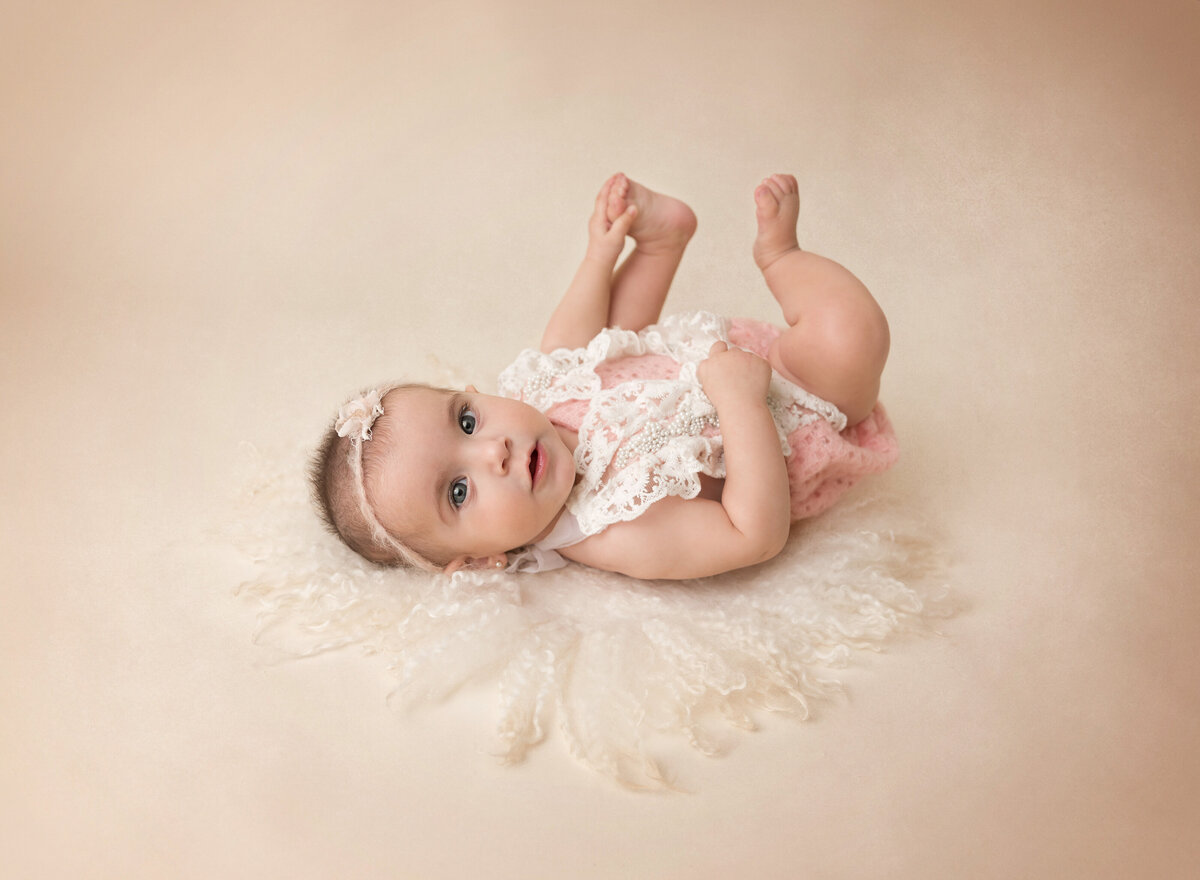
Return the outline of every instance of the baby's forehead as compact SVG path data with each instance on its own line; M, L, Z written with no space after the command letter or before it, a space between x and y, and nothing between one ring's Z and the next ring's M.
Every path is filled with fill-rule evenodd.
M444 399L456 394L454 390L416 384L408 384L395 387L386 392L382 399L386 413L389 403L394 407L404 407L422 399L437 398Z
M403 387L389 392L383 399L384 414L377 420L373 437L366 445L367 450L374 453L367 477L367 490L382 522L390 529L398 533L408 532L416 524L410 521L425 506L417 503L423 497L433 498L446 434L450 426L450 413L456 392L426 387Z
M489 394L478 391L473 386L463 390L458 390L420 385L404 385L393 389L385 394L382 400L386 416L389 410L396 414L412 411L425 415L430 414L431 408L434 415L439 401L449 411L451 401L499 401L510 405L514 403L512 399L493 394Z
M383 396L382 402L384 413L376 422L388 433L397 430L403 430L416 422L421 422L439 418L447 411L451 400L458 393L450 390L432 387L409 385L393 389Z

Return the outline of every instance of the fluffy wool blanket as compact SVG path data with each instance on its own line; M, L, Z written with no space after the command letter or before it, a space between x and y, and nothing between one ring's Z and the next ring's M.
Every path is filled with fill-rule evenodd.
M707 579L681 582L642 581L573 564L558 571L536 574L460 572L450 577L379 568L361 560L321 530L307 497L301 455L262 455L253 451L237 541L254 560L257 574L239 589L259 604L256 640L289 656L303 657L350 647L386 657L399 680L393 699L403 705L442 699L469 682L493 682L498 696L500 755L514 763L557 730L577 760L633 788L669 786L670 773L652 756L649 741L662 733L680 735L703 753L717 753L729 740L730 725L753 730L755 712L770 710L808 718L812 700L828 697L840 688L830 670L843 666L861 649L877 650L901 634L929 630L929 618L949 614L942 557L924 525L863 486L822 516L796 525L785 552L766 564Z

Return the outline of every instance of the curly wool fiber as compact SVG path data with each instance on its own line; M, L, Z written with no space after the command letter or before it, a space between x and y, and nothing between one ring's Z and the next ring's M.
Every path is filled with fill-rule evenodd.
M286 456L256 456L237 540L256 562L257 574L239 589L259 603L256 639L291 656L304 657L352 646L385 657L399 680L392 698L403 706L442 699L469 682L495 682L498 698L500 755L517 763L556 728L577 760L629 787L669 787L668 774L648 752L649 738L662 733L679 735L705 755L725 749L730 728L753 729L755 711L768 710L808 718L814 699L829 698L840 686L827 672L847 663L855 650L877 650L899 634L926 629L928 617L946 615L943 562L930 540L890 503L859 495L818 518L797 525L784 552L769 563L701 581L651 583L575 565L539 575L461 571L450 577L372 566L321 532L298 477L303 467Z

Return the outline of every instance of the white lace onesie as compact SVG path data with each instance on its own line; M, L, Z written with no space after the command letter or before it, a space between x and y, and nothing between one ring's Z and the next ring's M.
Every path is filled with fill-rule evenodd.
M569 496L564 513L550 536L514 558L509 570L545 570L565 564L555 550L596 534L613 523L633 520L652 504L668 495L694 499L700 490L700 474L723 479L725 467L717 412L696 379L696 370L717 340L736 345L730 338L731 320L706 312L678 314L638 332L604 329L584 348L545 353L527 348L499 377L499 394L523 401L548 414L552 421L577 429L579 441L574 458L579 481ZM767 402L775 422L783 455L792 453L788 435L806 425L823 419L835 433L845 428L846 418L836 407L773 373ZM577 426L566 410L585 408Z

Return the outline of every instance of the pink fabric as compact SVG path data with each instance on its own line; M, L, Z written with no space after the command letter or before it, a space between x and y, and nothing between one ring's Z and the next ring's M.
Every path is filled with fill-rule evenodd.
M839 433L824 418L796 429L787 437L793 451L787 460L793 520L814 516L830 507L863 476L884 471L893 465L899 457L898 440L882 406L878 403L871 414L862 422ZM604 361L595 369L606 389L630 380L676 378L680 364L665 355L644 355ZM729 336L731 343L765 358L770 345L782 331L773 325L750 319L732 319ZM555 405L546 413L552 422L577 432L590 404L585 400L574 400Z

